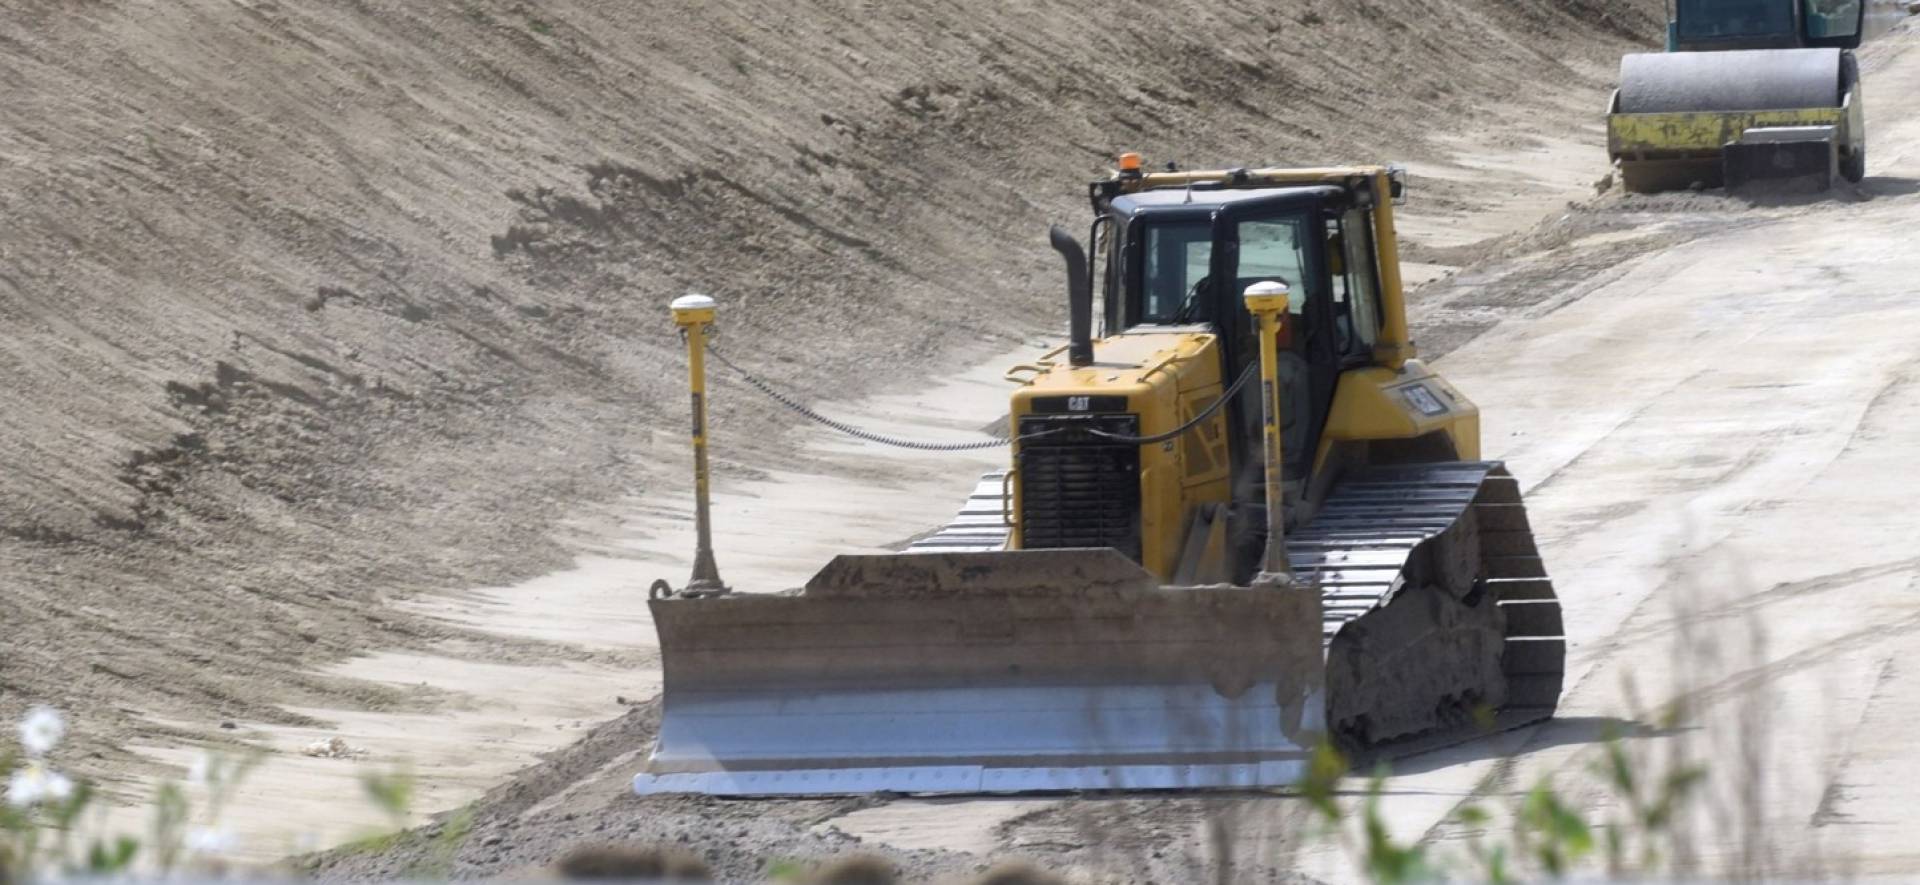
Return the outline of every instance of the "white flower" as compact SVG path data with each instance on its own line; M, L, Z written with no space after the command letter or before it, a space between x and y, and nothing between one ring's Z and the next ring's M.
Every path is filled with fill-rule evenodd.
M340 737L333 737L327 739L317 740L305 746L301 752L305 755L318 758L350 759L365 755L367 750L353 746Z
M197 856L220 856L231 852L237 844L237 839L232 831L224 827L196 827L189 831L184 844L190 853Z
M20 738L23 749L31 757L44 756L56 746L65 734L66 726L64 719L58 711L49 706L36 706L31 708L19 727Z
M74 791L73 782L64 775L50 769L41 762L33 761L12 773L8 780L5 801L14 808L26 808L47 802L64 802L72 796Z
M210 752L202 751L196 755L189 767L188 774L188 784L198 787L206 786L213 780L216 767L215 760Z

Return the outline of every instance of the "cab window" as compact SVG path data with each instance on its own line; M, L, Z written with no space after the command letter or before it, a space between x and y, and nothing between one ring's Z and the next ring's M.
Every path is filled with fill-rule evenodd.
M1290 301L1290 313L1296 316L1303 314L1311 293L1307 290L1306 249L1310 239L1305 236L1306 220L1296 215L1278 218L1250 219L1237 224L1238 267L1232 292L1236 297L1254 283L1262 281L1280 281L1294 290Z
M1788 3L1759 3L1752 0L1678 0L1679 36L1684 39L1751 38L1791 36L1795 33L1793 5Z
M1253 284L1264 281L1278 281L1289 287L1289 325L1297 331L1291 338L1293 348L1302 350L1317 321L1318 309L1309 309L1313 303L1327 296L1320 277L1316 277L1308 261L1308 249L1319 247L1315 224L1304 212L1245 219L1236 223L1237 262L1231 293L1235 308L1229 312L1229 330L1239 341L1237 352L1242 363L1256 358L1258 352L1257 329L1250 316L1239 303L1240 296Z
M1151 223L1145 229L1140 309L1135 313L1135 322L1149 324L1169 324L1204 319L1187 306L1199 301L1205 287L1212 257L1212 225L1210 220L1200 219L1188 221Z
M1223 281L1213 277L1215 223L1210 218L1149 222L1142 227L1137 265L1140 285L1126 318L1128 326L1226 322L1229 328L1239 325L1243 312L1239 296L1253 283L1270 280L1283 282L1292 290L1291 311L1296 317L1306 313L1309 299L1325 297L1324 286L1310 275L1309 249L1318 247L1306 213L1244 219L1231 224L1234 247L1230 276Z
M1377 266L1372 243L1372 229L1366 212L1352 209L1337 219L1329 219L1326 224L1326 241L1336 330L1340 352L1351 357L1370 356L1378 337L1380 320Z
M1858 35L1862 19L1859 0L1808 0L1806 8L1806 33L1809 38L1818 39L1849 38Z

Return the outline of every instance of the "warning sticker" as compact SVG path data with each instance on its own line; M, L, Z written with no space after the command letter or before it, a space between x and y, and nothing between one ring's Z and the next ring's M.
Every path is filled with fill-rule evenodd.
M1429 389L1422 385L1413 385L1402 390L1401 395L1410 407L1427 416L1437 416L1446 414L1449 410L1447 406L1436 397Z

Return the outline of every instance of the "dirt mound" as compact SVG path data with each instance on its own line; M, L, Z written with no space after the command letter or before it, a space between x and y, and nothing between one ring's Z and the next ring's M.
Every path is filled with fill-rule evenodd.
M722 295L726 339L810 397L907 382L918 372L1059 321L1059 274L1040 234L1045 222L1081 217L1082 183L1121 146L1196 165L1434 156L1434 133L1583 119L1625 45L1657 34L1657 3L1544 0L1389 0L1240 9L1199 2L1125 2L1096 9L1032 5L497 2L308 4L193 0L156 6L16 0L0 61L10 99L0 109L0 412L0 616L11 637L0 653L0 714L39 699L77 710L102 756L82 765L115 771L114 743L163 719L190 733L224 715L297 722L282 706L426 704L434 699L304 674L316 664L373 647L424 647L452 630L381 606L395 596L532 574L565 561L553 524L565 508L642 489L678 462L682 401L665 301L691 288ZM777 424L746 397L727 397L717 420L738 428ZM568 648L487 639L486 654L567 656ZM1441 186L1438 205L1470 205L1499 195ZM777 440L762 433L753 457L778 458Z

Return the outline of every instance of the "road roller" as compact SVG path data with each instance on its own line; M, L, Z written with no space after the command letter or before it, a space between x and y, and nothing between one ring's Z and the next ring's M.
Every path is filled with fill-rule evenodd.
M1624 55L1609 111L1609 150L1626 190L1642 193L1693 188L1825 190L1839 177L1857 183L1865 174L1866 134L1859 64L1854 54L1864 34L1864 0L1673 0L1669 3L1667 52Z

